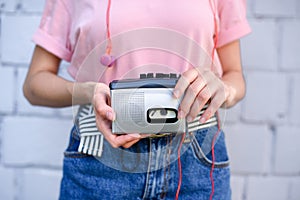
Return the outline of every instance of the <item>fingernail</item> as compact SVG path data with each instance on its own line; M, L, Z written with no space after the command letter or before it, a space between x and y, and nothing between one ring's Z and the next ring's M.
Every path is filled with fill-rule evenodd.
M129 135L135 138L141 138L141 135L136 133L131 134Z
M181 109L178 113L178 119L180 119L184 118L184 114L185 115L183 111Z
M200 118L200 123L203 123L207 120L203 117Z
M109 110L106 114L107 119L112 120L113 120L113 116L112 112L109 112Z
M151 136L153 134L143 134L142 133L141 138L146 138Z
M178 90L174 90L173 92L173 96L177 98L179 98L179 91Z
M193 119L191 116L187 116L187 122L191 122Z

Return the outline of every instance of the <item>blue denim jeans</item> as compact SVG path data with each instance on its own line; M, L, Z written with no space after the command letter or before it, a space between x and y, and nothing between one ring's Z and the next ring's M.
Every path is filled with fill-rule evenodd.
M187 135L183 138L183 134L166 136L159 138L146 138L141 140L129 149L119 148L112 148L108 142L104 140L104 147L102 157L95 157L77 152L79 141L79 137L76 127L72 129L69 145L65 152L63 168L63 178L61 182L60 200L70 199L75 200L107 200L112 199L116 200L163 199L175 199L179 181L178 148L181 147L180 155L182 184L180 188L179 199L186 200L205 200L209 199L212 187L210 177L212 155L211 150L212 139L217 131L217 126L197 131ZM213 199L218 200L227 200L231 199L229 162L224 139L224 133L221 131L218 135L214 148L215 152L215 166L213 174L215 189ZM183 144L180 147L180 139L184 139Z

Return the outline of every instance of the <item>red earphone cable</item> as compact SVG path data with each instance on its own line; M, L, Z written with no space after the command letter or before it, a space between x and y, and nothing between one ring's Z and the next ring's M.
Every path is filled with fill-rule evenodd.
M216 114L217 116L217 124L218 128L217 131L214 135L211 146L212 156L212 163L210 173L211 187L212 187L210 195L210 200L214 199L213 198L215 187L214 189L214 184L213 173L215 166L215 157L214 146L218 136L221 130L218 111ZM213 65L215 57L215 52L217 48L218 38L218 31L216 7L215 8L216 2L215 4L214 0L210 0L209 2L213 13L214 19L214 32L215 30L213 41L214 39L214 44L213 49L211 55L211 70L213 70ZM181 186L182 178L182 173L180 156L180 152L182 144L185 136L183 137L178 150L178 162L179 178L177 190L175 199L178 200Z
M108 41L106 49L106 52L109 56L110 55L112 47L111 35L110 30L110 12L111 4L111 0L108 0L108 2L106 14L106 37Z
M180 143L178 150L178 165L179 177L178 184L177 188L176 195L175 199L178 200L179 196L180 188L181 190L182 176L182 171L180 155L181 153L181 148L183 144L185 137L186 133L183 133Z
M215 57L215 52L217 48L218 38L218 30L217 19L216 6L215 8L216 2L215 4L214 0L210 0L210 6L213 13L214 21L214 33L213 37L214 43L213 49L211 55L212 60L212 64L211 68L213 65L213 64Z
M218 113L217 111L216 116L217 114L218 125L218 129L213 138L211 146L212 159L212 163L210 173L211 187L210 200L214 199L213 198L214 192L215 191L214 184L213 173L215 166L215 157L214 146L217 138L221 130L219 118ZM210 5L213 13L214 19L214 36L213 41L214 39L214 44L211 56L212 61L211 65L211 69L213 72L213 64L215 57L215 53L217 48L218 38L218 32L217 17L216 8L216 4L214 0L210 0Z
M217 124L218 128L216 133L215 133L211 144L212 148L211 146L212 156L212 163L210 173L210 177L212 188L210 196L210 200L214 199L213 198L214 192L215 187L214 189L214 184L213 173L215 166L215 159L214 146L216 142L218 136L221 131L219 116L218 111L216 114L217 120Z

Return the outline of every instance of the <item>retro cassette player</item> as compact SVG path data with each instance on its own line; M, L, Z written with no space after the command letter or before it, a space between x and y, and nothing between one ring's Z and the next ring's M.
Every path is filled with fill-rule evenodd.
M149 73L147 74L141 74L139 79L133 79L115 80L110 83L111 99L111 103L112 107L116 113L116 118L112 125L112 131L114 134L129 133L151 133L155 134L160 133L181 133L186 131L186 119L178 119L178 109L181 99L177 99L173 97L173 90L179 78L176 74L170 74L156 73L158 74Z

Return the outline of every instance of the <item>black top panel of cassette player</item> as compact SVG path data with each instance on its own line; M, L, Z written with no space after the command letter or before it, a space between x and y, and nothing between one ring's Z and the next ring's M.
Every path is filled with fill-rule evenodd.
M178 80L178 76L177 75L172 73L170 74L156 73L158 74L149 73L147 74L140 74L140 79L131 79L115 80L110 83L109 86L111 90L122 89L143 88L174 88Z

